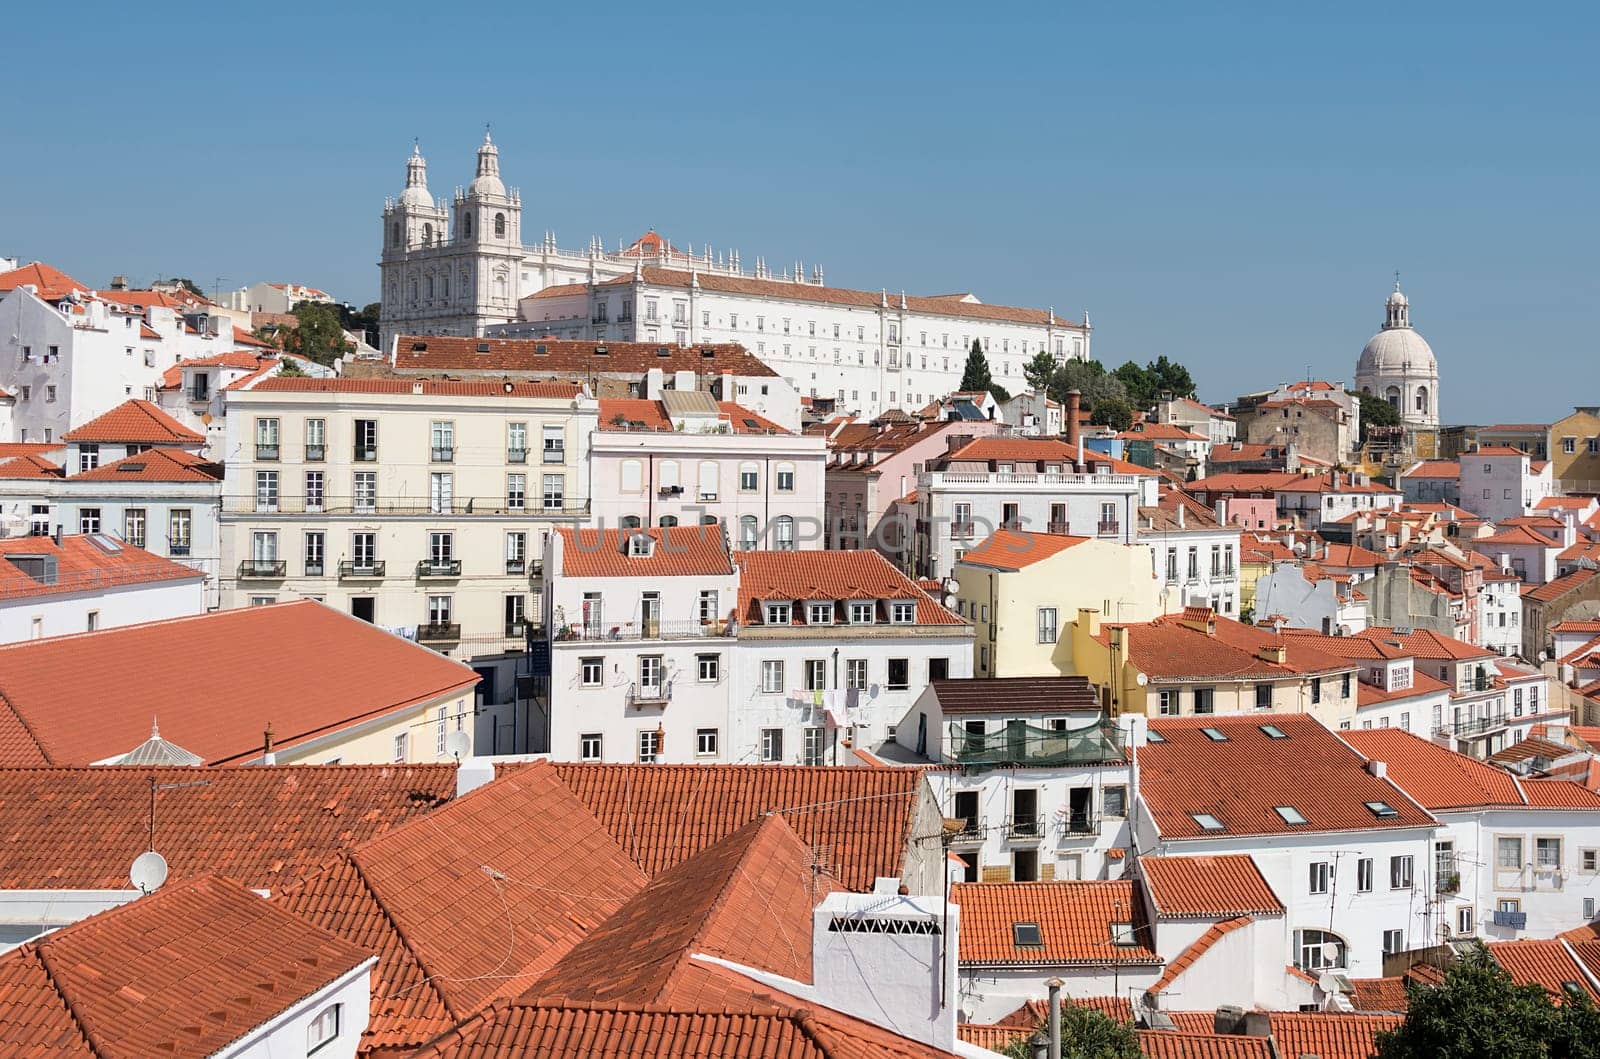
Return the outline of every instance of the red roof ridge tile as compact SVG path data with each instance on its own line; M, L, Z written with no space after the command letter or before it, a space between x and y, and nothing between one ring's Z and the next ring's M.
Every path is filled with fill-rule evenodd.
M1209 949L1229 933L1255 922L1252 915L1238 915L1219 921L1211 926L1169 962L1158 979L1146 991L1146 996L1158 995L1170 986Z

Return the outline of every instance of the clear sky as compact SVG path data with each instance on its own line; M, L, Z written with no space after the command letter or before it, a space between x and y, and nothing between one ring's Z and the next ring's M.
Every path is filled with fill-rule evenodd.
M1600 210L1595 200L1600 149L1600 15L1593 4L849 4L418 4L116 5L14 5L0 23L7 101L0 110L0 255L47 260L89 283L179 275L234 288L259 280L308 282L356 304L376 299L381 202L400 191L412 138L421 140L435 193L469 181L484 122L492 122L507 182L521 188L527 239L551 227L566 246L633 237L652 225L677 242L740 248L743 262L823 264L830 285L929 293L969 290L985 300L1092 314L1095 354L1109 364L1167 354L1190 366L1211 401L1312 373L1348 382L1398 268L1418 327L1440 358L1445 421L1549 420L1579 400L1600 401Z

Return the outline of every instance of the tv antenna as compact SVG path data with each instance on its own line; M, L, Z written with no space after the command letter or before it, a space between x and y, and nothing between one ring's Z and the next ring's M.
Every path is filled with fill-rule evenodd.
M160 784L152 774L149 779L148 849L135 858L130 868L129 876L132 884L144 894L148 894L163 885L167 878L169 869L166 860L155 848L155 813L157 793L161 791L211 785L209 780Z

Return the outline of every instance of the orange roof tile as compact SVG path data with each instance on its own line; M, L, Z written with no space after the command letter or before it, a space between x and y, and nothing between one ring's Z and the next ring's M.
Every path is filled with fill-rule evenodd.
M28 454L14 457L0 464L0 479L64 478L63 468L41 456Z
M1130 880L958 884L952 887L950 899L961 908L960 960L963 965L979 966L1028 965L1160 965L1161 959L1153 948L1143 903ZM1013 926L1018 923L1035 923L1039 928L1042 946L1018 946ZM1132 944L1118 944L1115 924L1129 924L1129 933L1120 936Z
M765 616L759 604L763 601L804 601L895 600L916 602L916 625L945 625L970 627L967 621L942 606L875 550L831 550L823 551L740 551L733 556L740 576L736 617L747 625L765 625ZM791 614L792 624L805 625L807 618L806 607L794 607ZM875 620L887 625L890 615L880 611ZM842 624L845 616L835 613L834 620Z
M1274 714L1266 715L1151 718L1150 730L1165 741L1151 742L1137 751L1141 772L1141 794L1164 840L1217 836L1262 835L1435 826L1437 821L1393 784L1368 774L1362 756L1313 718L1304 715ZM1306 824L1289 824L1276 808L1292 807L1306 819ZM1223 828L1208 830L1195 819L1195 813L1215 816ZM1394 810L1394 815L1377 815L1366 802L1383 802ZM1275 739L1260 729L1270 724L1287 737ZM1227 737L1217 742L1204 733L1207 727Z
M832 876L851 890L870 890L876 878L904 874L912 820L925 791L921 769L900 767L733 765L616 765L559 763L555 766L562 779L602 823L648 876L660 874L766 813L779 812L808 846L828 849Z
M1063 473L1068 473L1076 464L1080 448L1055 438L1020 438L980 437L942 458L947 463L968 462L1003 463L1030 462L1061 465ZM1154 474L1152 470L1085 448L1081 453L1086 468L1090 473L1104 469L1116 474L1148 476Z
M1280 1055L1297 1057L1314 1055L1322 1059L1369 1059L1376 1054L1376 1038L1380 1032L1398 1027L1403 1020L1403 1016L1314 1012L1273 1012L1269 1020Z
M130 399L98 417L63 434L62 441L74 443L127 442L157 445L201 445L206 440L203 436L187 428L150 402L138 399Z
M1031 1035L1034 1028L993 1024L960 1023L957 1027L957 1035L960 1040L991 1051L1004 1052L1017 1042Z
M1064 713L1088 711L1098 712L1100 707L1098 692L1084 676L1072 676L937 679L929 682L938 700L941 711L947 715L963 715L977 713Z
M1211 856L1145 856L1139 859L1139 867L1158 919L1195 917L1210 918L1256 914L1283 914L1284 907L1262 875L1251 856L1246 853Z
M1146 996L1157 996L1172 986L1182 974L1213 946L1228 934L1253 922L1253 917L1245 914L1221 920L1211 926L1168 963L1158 980L1146 991Z
M1589 982L1583 967L1561 938L1488 942L1487 947L1491 956L1509 973L1516 984L1539 984L1555 997L1564 997L1566 983L1576 983L1593 1000L1600 1000L1600 993Z
M657 343L580 341L400 335L392 363L395 371L506 374L530 373L549 378L575 374L586 376L614 373L641 374L655 367L669 373L686 370L701 375L719 376L725 372L742 377L775 377L779 374L737 343L680 346Z
M157 1056L186 1059L212 1055L370 960L358 947L291 915L237 885L208 877L163 887L155 893L58 930L0 957L0 982L7 1046L28 1055Z
M1570 592L1588 583L1591 579L1600 574L1600 570L1588 568L1580 568L1554 580L1523 591L1523 599L1543 603L1554 603Z
M643 577L647 578L728 575L732 573L732 564L721 527L715 524L629 530L615 529L557 529L562 542L559 574L568 577ZM648 555L628 555L625 542L640 535L646 536L654 542Z
M1211 622L1206 632L1186 615L1167 615L1143 624L1122 626L1128 662L1154 680L1241 680L1255 677L1280 678L1296 675L1340 673L1354 668L1350 663L1298 638L1282 636L1266 628L1251 626L1205 611ZM1103 626L1098 640L1109 646L1111 626ZM1283 662L1275 661L1278 648L1283 650Z
M8 292L22 286L31 285L36 288L41 299L54 302L75 291L89 291L85 285L55 268L42 262L37 262L0 274L0 292Z
M1075 536L1000 529L993 532L989 538L962 557L961 562L1007 571L1018 571L1049 558L1091 538Z
M0 737L0 764L89 764L125 754L148 738L152 718L159 718L166 738L213 765L253 760L261 753L263 729L272 725L279 749L443 695L465 693L478 679L469 667L316 602L308 600L227 611L0 646L0 672L5 673L0 711L31 734L32 753ZM172 690L221 681L226 683L228 709L218 709L210 695L175 695ZM270 644L272 658L294 660L294 665L264 666L261 644Z
M1422 460L1399 474L1402 479L1459 479L1461 471L1460 460Z
M0 601L79 593L103 593L113 589L178 580L200 580L205 576L201 571L120 542L99 543L89 536L63 536L58 545L51 537L39 536L0 538ZM41 558L55 561L54 575L41 580L12 561L25 558Z
M1163 1030L1138 1030L1136 1034L1141 1053L1148 1059L1277 1059L1268 1038L1229 1034L1201 1033L1185 1033Z
M148 481L212 483L222 481L224 474L224 467L196 454L180 449L155 447L70 476L73 481Z
M252 381L240 380L229 387L269 393L341 393L484 397L573 399L583 391L581 385L564 382L494 382L417 380L394 378L333 378L269 375Z
M275 348L272 344L261 339L239 327L235 325L232 329L233 340L240 345L268 349Z
M1508 773L1469 756L1458 753L1397 728L1343 731L1342 738L1368 759L1384 762L1392 779L1418 802L1431 811L1440 811L1487 806L1520 806L1527 803L1516 780Z

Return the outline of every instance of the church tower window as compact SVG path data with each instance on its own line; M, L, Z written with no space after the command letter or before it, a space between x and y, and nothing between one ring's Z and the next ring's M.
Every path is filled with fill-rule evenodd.
M401 225L396 221L392 226L391 231L391 246L399 246L401 242Z
M494 234L498 237L504 237L506 233L506 219L504 213L496 213L494 220Z
M472 215L469 213L463 216L463 237L469 239L472 237Z
M423 225L423 246L431 246L433 241L433 228L430 222Z

